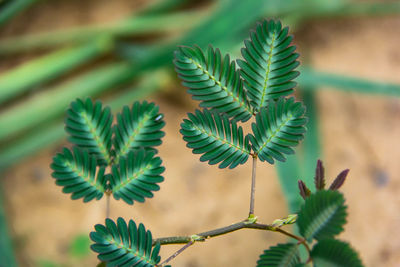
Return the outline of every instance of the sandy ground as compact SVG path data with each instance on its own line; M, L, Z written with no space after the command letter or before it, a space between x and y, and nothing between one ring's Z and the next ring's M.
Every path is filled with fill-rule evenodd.
M349 206L349 221L341 238L350 242L359 251L366 266L400 266L400 215L399 211L400 203L400 144L398 140L400 133L400 103L398 99L321 89L317 94L324 150L323 158L328 176L333 178L341 169L350 168L351 172L343 190ZM158 95L153 100L159 104L167 122L165 129L166 136L160 150L166 170L161 189L152 200L145 203L129 206L121 201L111 200L111 218L122 217L144 223L153 233L155 237L192 234L237 222L247 217L250 182L250 162L233 170L221 170L198 161L198 156L194 155L186 147L178 132L180 123L187 112L192 111L196 105L184 94L178 102ZM105 210L105 200L84 204L80 201L72 201L55 186L48 167L55 152L61 150L61 145L43 151L5 173L3 182L10 224L18 249L18 256L21 266L36 266L39 261L44 259L72 266L94 266L97 261L94 254L79 262L68 260L68 245L74 236L91 232L94 224L104 222ZM296 41L302 50L308 49L311 63L320 69L383 81L400 82L400 18L349 19L338 21L312 22L303 27L296 36ZM280 234L264 233L253 230L243 230L238 232L194 245L173 261L173 266L254 266L259 254L269 246L285 240ZM267 164L258 164L257 176L256 212L261 222L269 223L287 214L285 202L273 167ZM179 246L165 246L161 254L164 258L174 252ZM371 169L379 168L385 171L386 177L377 177Z

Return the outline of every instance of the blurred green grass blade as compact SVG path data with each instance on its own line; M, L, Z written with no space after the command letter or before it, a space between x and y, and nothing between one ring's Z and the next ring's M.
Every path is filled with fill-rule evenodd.
M4 7L0 10L0 26L2 26L8 21L16 15L26 9L37 1L38 0L12 0L8 2L10 3L6 3Z
M193 26L204 14L204 10L199 11L189 11L174 14L141 16L133 17L109 24L95 25L66 29L59 31L40 33L21 36L0 40L0 55L7 55L39 48L49 48L67 43L74 43L90 41L104 35L116 37L121 36L144 34L153 34L158 33L165 34L169 32L186 30Z
M114 63L109 65L100 67L66 82L58 86L41 91L30 98L0 113L0 141L7 139L40 123L53 119L63 113L71 101L76 98L95 95L112 87L129 81L134 75L131 66L125 63Z
M108 38L101 38L96 41L76 47L62 49L51 53L42 57L27 62L5 73L0 76L0 104L20 94L25 91L33 88L34 86L39 85L58 77L61 75L78 66L88 62L102 55L111 50L112 46L111 40Z
M2 171L18 162L26 157L35 153L48 146L66 137L63 120L59 119L53 122L48 123L27 133L22 137L14 142L0 148L0 171ZM122 108L123 105L129 105L131 101L143 98L153 93L169 84L171 81L170 74L163 70L154 71L143 76L140 80L137 85L132 88L127 88L124 92L119 94L109 101L106 102L111 107L114 112ZM89 94L85 96L90 96Z
M196 44L204 49L211 43L216 47L220 47L223 52L225 48L230 48L235 44L232 44L230 39L236 35L244 32L248 32L248 29L255 26L256 20L263 17L268 5L263 1L254 0L242 1L226 0L228 1L218 1L211 14L185 34L166 44L160 45L153 45L148 52L149 57L137 64L135 70L136 72L146 71L155 67L163 66L167 64L171 64L173 57L173 53L177 45L191 45ZM128 60L137 62L137 46L131 46L127 45L119 47L119 54Z
M314 90L310 89L308 90L303 90L302 92L303 102L306 107L306 116L308 117L307 130L303 144L303 156L304 160L303 164L304 168L301 178L306 184L310 189L314 190L314 181L315 171L317 160L321 158L321 144L319 126L318 108L316 98L316 94Z
M320 89L320 87L329 87L340 90L351 92L374 94L379 94L383 95L400 97L400 84L384 83L358 78L342 75L324 72L317 71L309 67L304 67L300 69L301 75L297 79L300 86L305 90L313 90Z
M0 187L0 266L15 267L17 266L12 244L9 233L7 224L7 220L4 207L4 203L3 198L4 198L3 189L1 185Z
M155 15L164 13L169 12L173 10L182 6L182 5L190 2L190 0L158 0L156 1L150 1L150 3L143 9L139 11L140 16L141 15Z
M9 167L10 167L17 163L22 159L34 153L39 151L47 146L47 145L55 143L65 136L63 121L59 121L55 123L51 123L40 129L32 132L28 132L28 136L20 139L1 149L0 154L0 171L2 171Z
M336 8L331 9L323 10L315 14L319 17L345 16L351 17L358 16L364 16L387 15L394 15L400 13L400 1L374 2L365 2L351 1L347 1Z
M276 169L283 194L287 202L288 207L290 213L296 213L298 212L303 201L299 193L298 184L298 180L301 179L301 173L300 166L299 157L296 153L296 155L292 155L288 156L286 162L276 162Z
M307 131L303 142L301 148L296 151L296 154L288 157L286 162L277 162L276 167L279 179L284 195L287 200L290 212L298 212L299 209L303 201L299 193L298 180L303 180L309 188L314 188L313 184L314 179L316 162L320 157L321 152L319 126L315 93L312 89L302 90L303 101L306 108L306 115L310 121L307 124Z

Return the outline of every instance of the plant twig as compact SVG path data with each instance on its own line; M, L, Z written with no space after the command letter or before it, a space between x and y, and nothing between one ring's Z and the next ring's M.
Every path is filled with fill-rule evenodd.
M254 216L254 207L255 197L256 175L256 171L257 155L253 155L252 168L252 175L251 192L250 201L249 218Z
M110 216L110 193L106 193L106 218L109 218Z
M181 236L165 237L161 238L153 239L152 245L155 246L158 242L160 245L177 244L186 244L184 246L172 255L166 260L158 266L162 266L167 263L173 259L181 253L187 248L192 245L197 241L202 242L210 238L226 234L242 229L256 229L261 230L278 232L290 237L299 241L298 244L303 244L306 248L310 255L310 249L305 239L299 236L293 234L281 229L279 226L277 227L273 225L257 223L250 218L246 219L246 220L227 226L204 232L189 236ZM288 217L293 218L293 215L289 215ZM296 220L290 220L294 222Z
M153 247L156 243L160 243L160 245L177 244L183 244L187 243L191 241L198 241L202 242L210 238L222 235L246 228L247 229L254 229L280 232L293 238L297 240L303 240L302 238L291 234L284 231L278 231L281 229L268 224L262 224L253 222L248 220L245 220L240 222L232 224L231 225L204 232L200 233L190 236L179 236L159 238L153 240Z
M181 248L159 265L157 265L157 267L159 266L160 267L172 260L180 254L186 249L195 243L193 242L195 241L189 241L188 243Z
M311 251L310 248L307 243L305 239L303 238L288 232L280 228L276 228L275 231L283 234L287 236L297 240L299 241L298 244L303 244L307 250L309 255Z

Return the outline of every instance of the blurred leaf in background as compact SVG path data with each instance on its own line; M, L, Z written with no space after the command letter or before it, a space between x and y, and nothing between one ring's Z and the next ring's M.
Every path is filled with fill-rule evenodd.
M78 259L81 259L86 257L91 253L90 246L91 241L90 240L88 235L86 234L81 234L74 237L69 247L69 253L70 257Z

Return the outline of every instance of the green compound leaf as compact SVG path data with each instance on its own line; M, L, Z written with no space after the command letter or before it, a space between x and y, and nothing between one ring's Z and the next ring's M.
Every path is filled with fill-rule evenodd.
M297 223L299 228L300 234L310 242L313 238L320 240L327 238L331 238L343 231L343 227L346 222L346 217L347 215L344 197L339 191L331 191L321 190L323 191L318 191L307 198L298 215Z
M112 165L112 176L110 179L110 185L115 199L119 199L122 198L127 203L132 205L135 201L144 202L146 198L152 198L153 195L152 191L157 191L161 188L156 184L163 181L165 179L160 175L164 172L165 168L161 166L162 161L159 157L155 157L155 151L150 151L143 149L130 150L126 157L121 157L118 165Z
M276 246L271 247L262 254L257 262L257 267L294 267L300 265L300 256L297 244L279 244Z
M290 148L295 146L304 138L304 134L306 130L304 126L307 122L307 120L304 116L305 108L300 102L295 102L294 98L286 99L282 97L276 102L272 100L269 101L267 106L262 108L259 113L256 114L256 123L252 123L252 130L254 135L249 135L254 152L257 154L261 161L266 161L272 164L274 163L274 159L281 161L286 161L284 154L293 154L294 150Z
M200 107L217 109L220 113L225 113L231 118L235 120L247 121L252 116L253 112L249 103L246 97L246 93L243 87L243 82L238 71L236 69L235 63L230 61L229 54L222 59L221 53L219 49L214 50L210 45L206 57L198 46L193 48L189 47L180 47L175 52L175 60L174 58L175 69L178 74L179 78L183 80L183 85L189 88L188 93L193 94L193 99L201 101Z
M245 40L245 47L241 50L244 60L238 60L241 75L245 81L245 86L252 105L257 112L263 107L267 105L270 99L274 99L291 94L297 83L292 80L299 75L299 72L293 70L300 64L296 60L300 55L295 53L296 47L290 45L292 41L293 37L288 35L288 27L282 28L280 21L266 20L256 26L256 30L250 33L250 40Z
M76 199L83 198L83 202L88 202L95 198L98 200L102 197L107 188L107 176L104 175L105 167L98 167L96 163L96 159L94 155L90 155L87 151L74 146L72 151L67 148L63 148L63 153L59 153L53 158L53 162L50 166L53 170L52 177L56 178L56 184L63 187L63 193L72 193L71 198Z
M113 119L110 108L109 107L103 108L100 101L93 102L91 99L87 98L85 101L78 99L72 102L69 109L67 111L67 117L65 122L66 126L66 132L70 134L69 141L74 144L89 151L89 153L95 155L100 165L107 165L111 163L111 144L112 130L111 126Z
M348 243L341 241L333 239L326 239L318 242L313 248L311 252L311 257L313 261L315 267L340 267L344 266L349 267L362 267L363 265L357 253Z
M159 107L153 103L149 103L145 101L141 103L137 101L130 108L124 105L122 112L117 115L117 124L114 128L115 136L113 141L115 149L115 158L114 163L118 163L121 157L126 156L131 149L144 148L152 150L156 150L152 147L162 144L161 138L166 134L160 130L164 127L165 123L163 120L163 115L159 113Z
M244 164L247 160L250 154L250 144L247 136L244 138L243 130L241 126L237 126L236 122L230 121L228 117L205 109L204 111L196 110L195 114L189 113L188 114L189 119L185 119L181 126L180 132L187 143L187 147L192 148L194 154L203 154L200 159L202 161L208 161L210 165L220 163L219 168L234 168L239 164Z
M143 224L136 225L134 221L130 220L128 226L123 218L118 218L116 223L110 219L106 219L105 225L99 224L95 225L95 231L90 233L90 237L95 243L91 245L91 249L98 254L98 259L107 263L108 267L118 266L119 267L127 267L134 266L147 267L154 266L160 262L161 258L159 255L160 247L158 242L152 250L152 235L150 231L145 229Z

